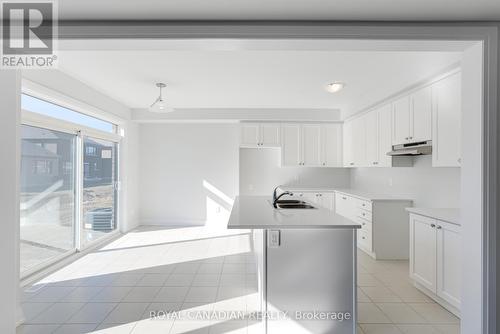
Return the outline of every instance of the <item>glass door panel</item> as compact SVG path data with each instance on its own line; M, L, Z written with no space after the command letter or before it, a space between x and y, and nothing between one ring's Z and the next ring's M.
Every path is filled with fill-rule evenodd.
M23 125L21 129L20 218L20 267L21 275L40 267L70 251L75 249L74 229L75 225L75 157L76 135L31 126Z
M116 229L116 212L117 204L116 196L117 164L117 144L113 142L89 137L83 138L83 182L82 205L83 214L82 219L81 241L82 247Z

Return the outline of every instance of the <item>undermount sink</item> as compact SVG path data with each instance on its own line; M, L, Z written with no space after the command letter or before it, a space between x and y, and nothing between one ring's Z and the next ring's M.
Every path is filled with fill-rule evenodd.
M311 205L304 201L298 200L280 200L276 201L277 209L315 209L315 207Z
M278 199L277 204L307 204L306 202L299 200L279 200Z
M303 204L277 204L279 210L280 209L315 209L315 207L309 204L305 203Z

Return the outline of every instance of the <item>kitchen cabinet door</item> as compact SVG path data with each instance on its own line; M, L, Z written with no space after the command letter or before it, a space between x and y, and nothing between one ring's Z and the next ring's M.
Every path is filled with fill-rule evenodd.
M302 149L303 147L302 156L302 161L303 165L308 166L322 166L321 156L322 156L321 152L322 148L321 141L321 125L303 125L302 128Z
M432 163L433 167L459 167L461 163L461 73L456 73L434 84L432 88L433 100L433 130L432 137L433 142Z
M327 124L322 126L322 156L321 160L322 162L322 166L331 167L342 167L342 124Z
M257 123L244 123L241 127L241 145L246 146L257 146L260 142L260 136L259 131L260 125Z
M411 107L410 130L409 142L418 142L432 139L432 109L431 88L430 86L419 90L412 94L411 99Z
M410 274L411 278L436 294L436 257L437 253L436 226L436 220L421 216L412 214L410 217Z
M378 167L392 167L392 157L386 154L392 150L392 132L391 134L392 124L391 106L392 105L388 104L377 109L378 115L378 155L379 153L378 162Z
M455 307L460 309L461 299L461 282L462 270L461 263L462 257L460 256L461 252L461 240L460 227L456 225L450 224L445 222L437 221L437 291L437 295L442 298Z
M359 167L363 167L367 165L366 162L366 128L365 117L359 117L353 120L353 154L354 166Z
M281 129L282 131L282 166L298 166L302 165L301 154L301 126L298 124L284 124Z
M378 113L376 109L363 116L365 118L366 134L366 158L367 166L379 166L379 140L378 117Z
M343 166L346 167L353 167L354 165L353 144L353 132L352 121L348 121L344 123L343 128Z
M323 192L325 193L321 193L321 201L322 207L332 211L335 211L335 193L333 192Z
M280 124L274 123L263 123L260 127L260 135L261 139L260 139L262 146L271 147L279 147L280 145Z
M393 129L392 132L392 141L393 145L403 144L408 142L410 135L410 96L405 96L393 102L392 107L393 107L392 116L392 125Z
M355 204L352 197L342 193L335 193L335 212L338 214L350 219L355 219L356 214L355 213Z

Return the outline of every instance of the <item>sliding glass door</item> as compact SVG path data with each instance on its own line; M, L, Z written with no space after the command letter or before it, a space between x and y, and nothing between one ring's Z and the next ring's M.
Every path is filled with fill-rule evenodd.
M75 155L76 135L30 126L22 125L21 130L21 141L22 153L21 157L20 190L20 268L21 272L26 272L42 266L46 263L58 258L75 249L75 179Z
M117 203L116 199L117 169L117 144L113 142L95 138L85 137L83 140L83 194L82 199L83 221L81 241L83 246L91 242L116 229L116 223Z
M51 264L76 251L87 247L116 230L118 222L117 216L118 198L118 144L121 137L116 134L116 125L47 101L23 94L22 98L21 155L20 214L20 277L25 277Z

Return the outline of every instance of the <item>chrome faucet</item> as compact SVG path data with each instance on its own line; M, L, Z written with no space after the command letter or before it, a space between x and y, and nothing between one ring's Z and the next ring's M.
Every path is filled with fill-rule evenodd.
M277 201L282 197L286 195L294 196L293 195L293 193L288 191L286 191L282 193L278 196L277 195L277 191L279 187L279 186L275 188L273 192L273 204L274 208L277 208Z

